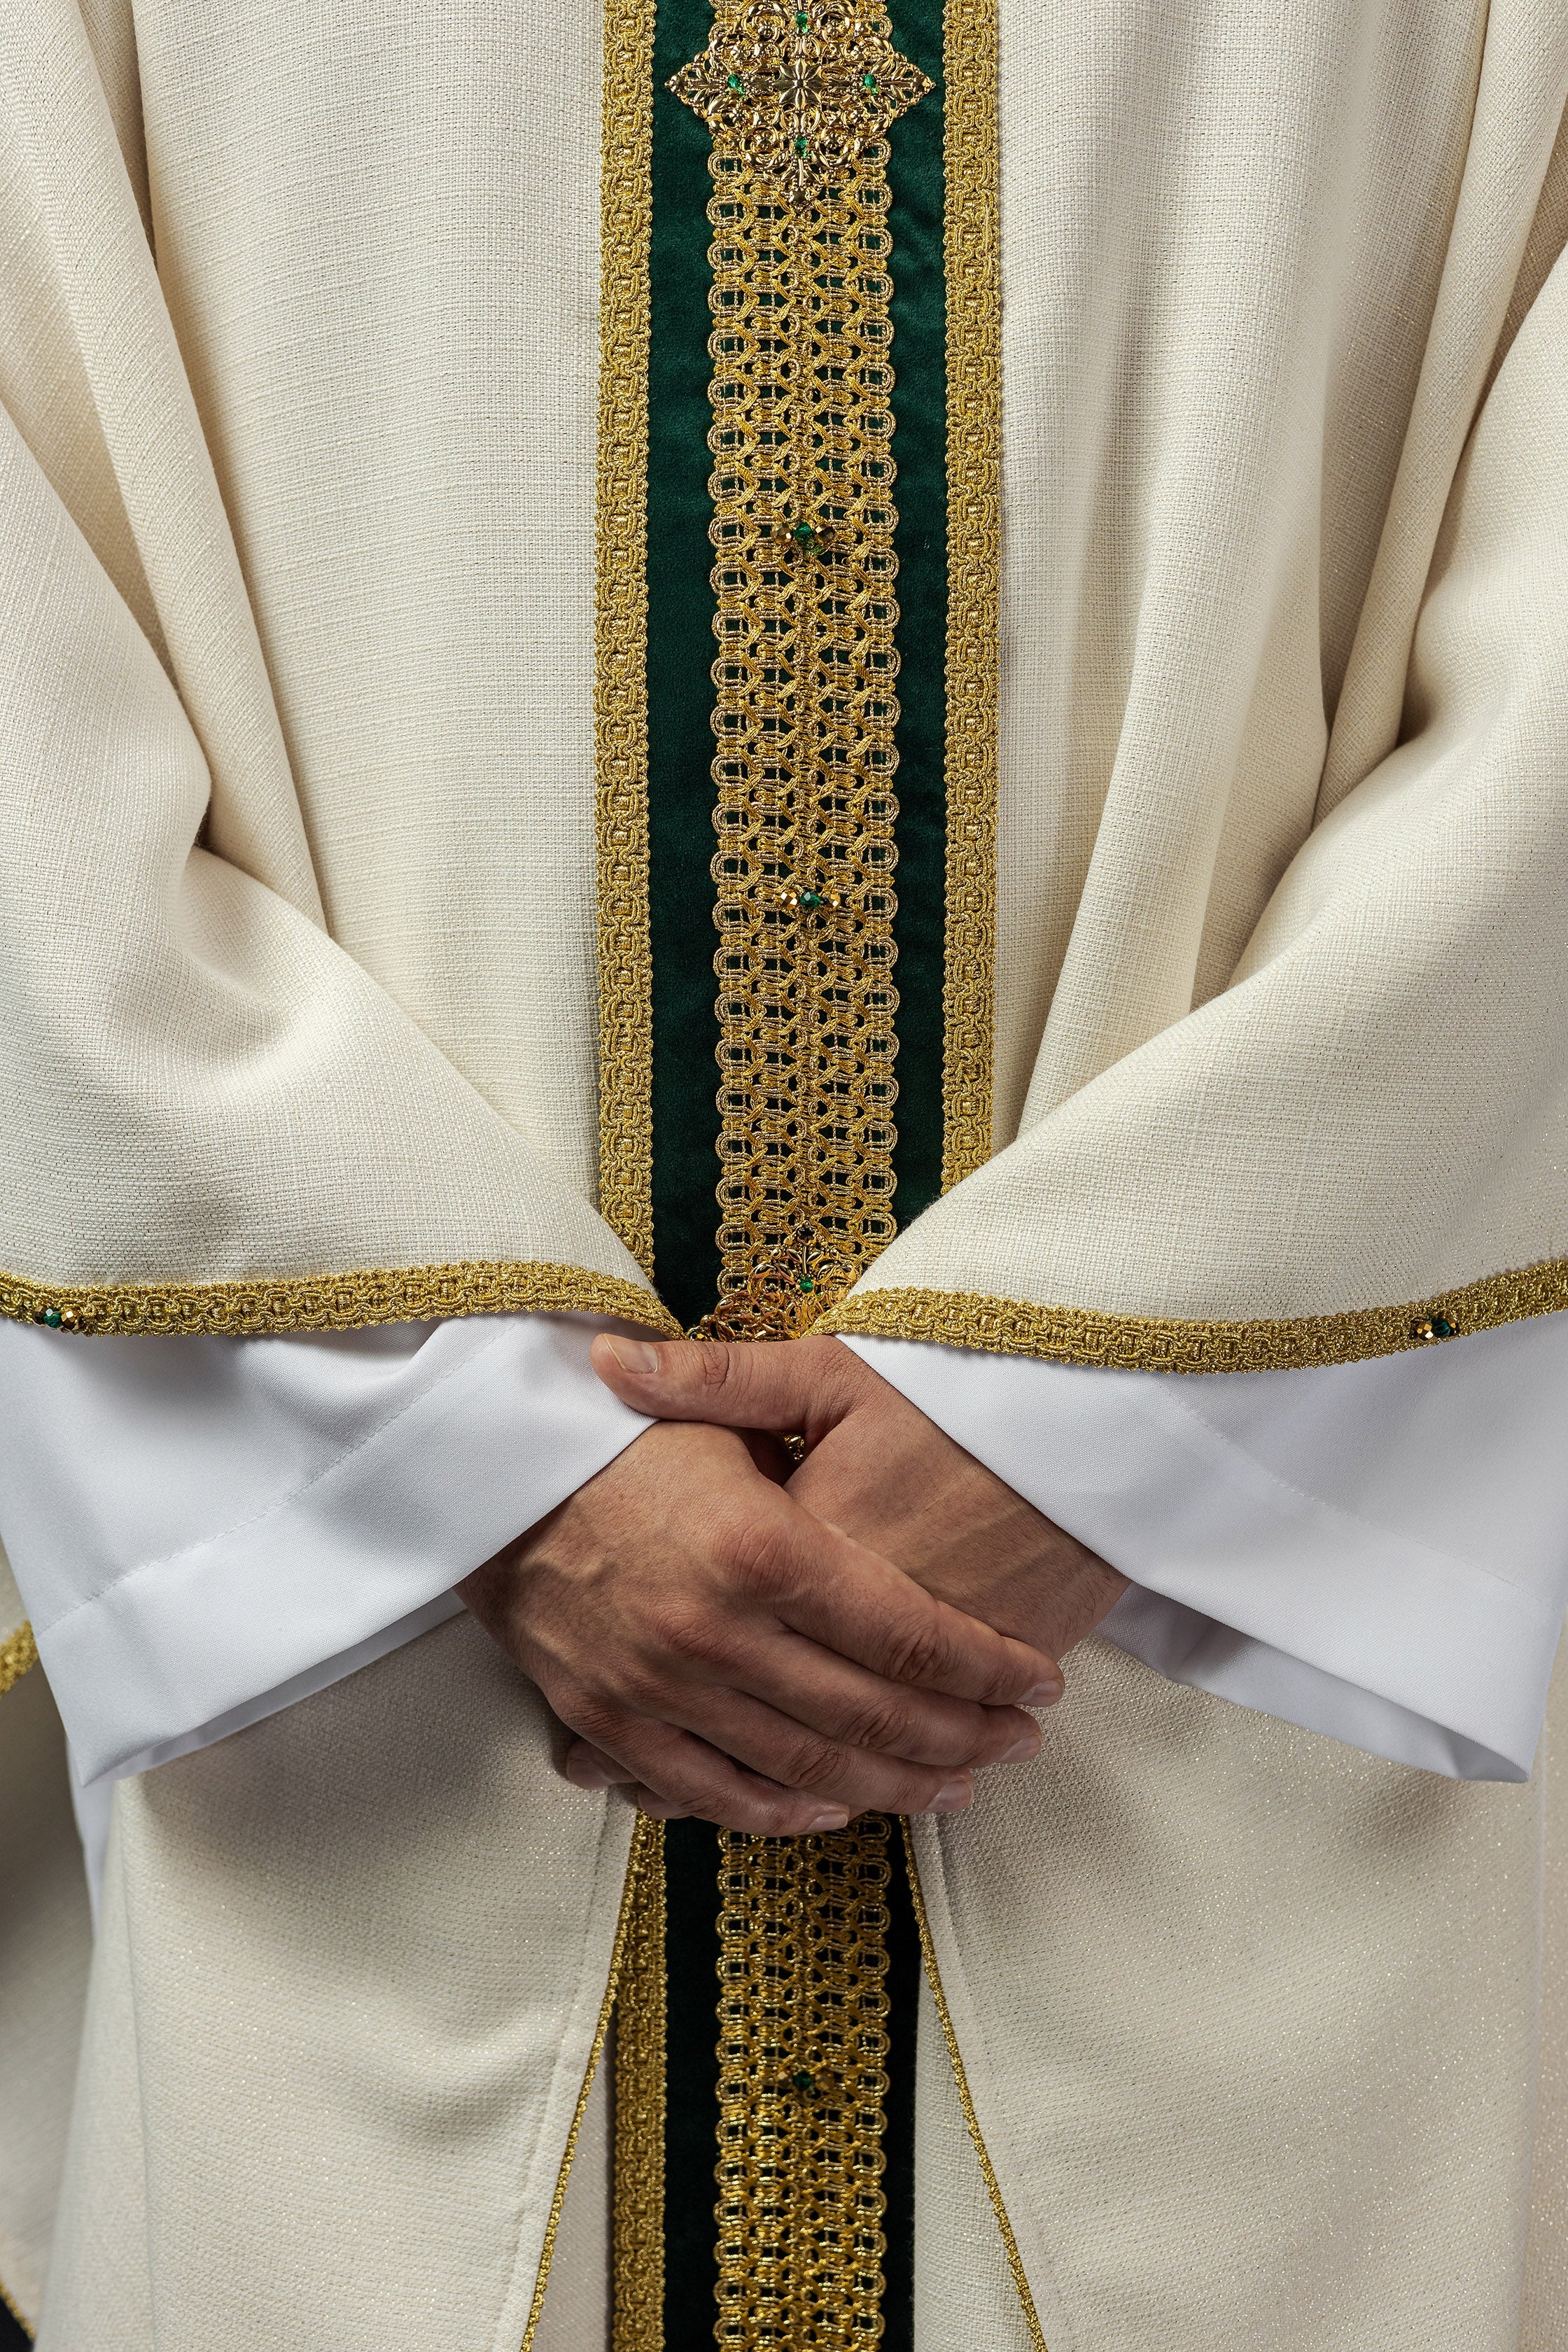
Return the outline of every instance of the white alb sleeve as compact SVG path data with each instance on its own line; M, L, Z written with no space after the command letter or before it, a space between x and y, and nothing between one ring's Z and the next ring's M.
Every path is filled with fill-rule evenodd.
M1531 1770L1568 1591L1568 1314L1557 1314L1389 1357L1325 1369L1203 1376L1099 1370L880 1339L844 1342L1017 1492L1133 1580L1100 1632L1159 1673L1392 1759L1462 1779L1524 1780Z
M647 1426L597 1381L587 1356L595 1331L619 1327L595 1317L517 1314L279 1339L73 1337L0 1321L0 1528L83 1783L146 1768L223 1736L318 1690L457 1611L453 1584L574 1491Z

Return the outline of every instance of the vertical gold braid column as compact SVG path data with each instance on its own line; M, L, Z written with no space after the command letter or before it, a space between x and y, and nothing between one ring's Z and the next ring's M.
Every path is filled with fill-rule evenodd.
M894 1063L896 572L887 124L931 87L892 47L886 12L840 0L718 0L710 47L670 84L711 129L713 542L715 547L715 918L719 931L721 1304L709 1328L728 1337L789 1337L845 1288L892 1235Z
M888 1821L868 1814L840 1833L775 1841L721 1832L720 2054L719 2345L739 2352L844 2352L875 2344L882 2331L885 2100L888 2095Z
M670 84L711 130L713 498L718 975L721 1300L703 1328L714 1336L782 1339L806 1328L893 1235L897 625L887 126L932 86L893 46L886 11L851 0L717 0L710 44ZM730 2352L846 2352L881 2335L887 2023L887 1821L869 1814L841 1833L784 1842L721 1834L719 2341Z
M648 1274L652 1273L652 971L648 906L649 834L647 800L647 558L654 0L617 0L605 10L602 118L600 358L596 499L595 728L599 1032L600 1208Z

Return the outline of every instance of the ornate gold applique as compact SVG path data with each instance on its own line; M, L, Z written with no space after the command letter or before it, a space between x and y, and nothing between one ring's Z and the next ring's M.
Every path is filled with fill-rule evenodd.
M774 1841L721 1831L719 2224L719 2344L743 2352L839 2352L874 2344L881 2332L884 2192L881 2184L888 2084L888 1821L868 1814L839 1832Z
M721 1319L733 1298L749 1336L762 1336L764 1310L783 1307L777 1337L800 1328L802 1290L789 1297L786 1268L819 1257L861 1268L893 1234L895 745L897 659L886 124L931 85L892 50L886 12L831 0L784 10L770 0L719 0L710 47L670 83L712 129L712 431L717 659L714 760L721 1092Z

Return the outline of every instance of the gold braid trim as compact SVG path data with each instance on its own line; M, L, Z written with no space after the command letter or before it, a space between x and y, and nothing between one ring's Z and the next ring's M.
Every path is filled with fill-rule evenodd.
M644 1817L643 1840L616 2013L612 2352L664 2352L665 2217L664 2141L666 2098L667 1993L666 1954L667 1904L663 1822Z
M662 1864L662 1826L639 1813L634 1825L624 1886L606 1984L583 2081L559 2170L545 2229L534 2293L520 2352L531 2352L542 2312L560 2221L581 2127L607 2036L618 1989L626 1962L643 1872L656 1854Z
M948 625L946 656L946 939L944 984L943 1190L949 1189L991 1158L998 768L1001 401L997 0L947 0L944 37L944 249L947 310Z
M597 467L595 750L598 898L600 1207L604 1215L650 1276L652 1271L652 964L648 911L649 849L647 783L647 549L654 0L625 0L605 12L602 149L600 352Z
M1411 1304L1319 1316L1254 1321L1191 1320L1124 1315L1066 1307L1042 1306L983 1295L894 1286L854 1292L828 1311L816 1327L819 1330L921 1340L1096 1367L1196 1373L1213 1373L1325 1366L1392 1354L1568 1307L1568 1259L1507 1272Z
M0 1643L0 1696L4 1696L38 1663L38 1653L30 1622L25 1622ZM4 2285L0 2284L0 2295L4 2294Z
M455 1263L244 1281L50 1286L0 1273L0 1315L90 1335L238 1336L353 1328L406 1320L509 1312L594 1312L615 1316L677 1336L680 1328L656 1297L631 1281L563 1264L529 1261L468 1261Z
M904 1818L901 1822L910 1891L927 1978L940 2021L961 2106L998 2225L1013 2280L1020 2298L1034 2352L1048 2352L1012 2226L973 2101L951 2013L947 2003L929 1923L909 1820Z

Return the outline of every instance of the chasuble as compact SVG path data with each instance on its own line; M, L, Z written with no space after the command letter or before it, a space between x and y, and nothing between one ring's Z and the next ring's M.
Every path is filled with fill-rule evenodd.
M5 937L0 1305L35 1350L268 1341L425 1324L540 1367L578 1319L722 1339L837 1332L985 1453L1033 1374L1114 1381L1331 1380L1486 1381L1525 1327L1541 1381L1561 1328L1568 792L1565 25L1536 6L973 0L626 0L584 8L28 0L2 26ZM120 1790L62 2186L47 2292L26 2296L53 2352L307 2340L464 2347L804 2346L1545 2347L1567 2309L1554 1908L1538 2043L1546 1788L1443 1780L1294 1700L1182 1686L1182 1621L1087 1644L1037 1762L954 1821L776 1842L652 1823L555 1780L544 1706L439 1591L404 1599L397 1645ZM1562 1603L1552 1576L1452 1559L1429 1530L1377 1556L1391 1647L1441 1649L1456 1591L1479 1596L1489 1675L1530 1690L1507 1736L1456 1696L1439 1769L1528 1775ZM66 1697L99 1593L84 1591L4 1649L17 1790L61 1786L36 1648ZM57 2113L79 1991L80 1911L40 1860L35 2003ZM126 1715L99 1762L157 1761L134 1697L177 1673L132 1604L118 1616ZM1422 1688L1361 1675L1354 1631L1310 1664L1420 1717ZM635 1433L568 1435L553 1502ZM1212 1629L1241 1614L1197 1581L1168 1599ZM1324 1580L1318 1605L1354 1629L1359 1594ZM1314 1525L1279 1580L1333 1545ZM24 1585L50 1543L11 1540Z

